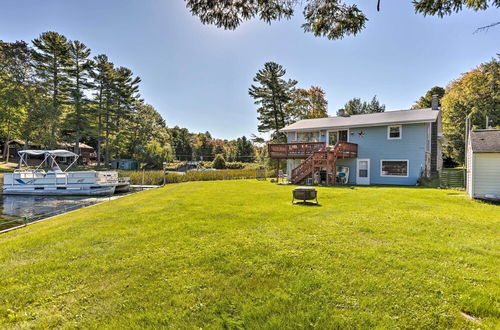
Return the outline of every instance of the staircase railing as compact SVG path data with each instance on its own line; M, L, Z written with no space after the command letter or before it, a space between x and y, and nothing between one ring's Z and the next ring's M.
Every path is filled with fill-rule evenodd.
M358 148L358 144L351 143L344 141L339 141L334 146L333 150L329 151L325 149L314 151L312 155L307 158L295 168L292 171L291 175L291 179L292 183L297 183L304 179L305 177L313 172L315 167L325 165L328 163L336 164L335 163L337 159L349 158L353 158L357 157Z

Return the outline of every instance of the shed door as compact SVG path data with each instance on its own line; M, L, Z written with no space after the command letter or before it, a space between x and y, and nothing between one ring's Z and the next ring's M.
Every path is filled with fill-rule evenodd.
M361 185L369 185L370 183L370 159L358 159L357 162L357 171L356 184Z

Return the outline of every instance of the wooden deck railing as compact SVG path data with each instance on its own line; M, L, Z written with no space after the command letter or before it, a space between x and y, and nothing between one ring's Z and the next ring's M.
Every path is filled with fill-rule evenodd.
M305 159L312 155L314 152L322 150L327 146L324 142L299 142L297 143L268 144L268 154L270 158L275 159Z
M313 173L315 169L324 168L336 174L336 163L338 159L351 158L357 158L358 145L356 144L343 141L339 141L331 150L325 149L314 152L298 166L292 170L291 177L292 183L297 183Z

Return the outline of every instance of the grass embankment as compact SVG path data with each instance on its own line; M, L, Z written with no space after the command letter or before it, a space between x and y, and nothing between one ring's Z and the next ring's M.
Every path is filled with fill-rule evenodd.
M171 172L166 174L165 179L165 183L176 183L192 181L205 181L250 179L256 177L256 169L240 169L238 170L232 169L230 170L200 171L189 171L184 174ZM163 184L163 171L159 170L144 171L144 175L142 171L126 171L120 170L119 172L121 177L130 177L131 184L138 185L144 184L145 185L159 185Z
M499 206L473 201L450 190L393 187L319 188L319 208L291 204L291 187L252 180L247 181L195 182L173 185L140 193L71 213L0 236L0 327L39 328L52 327L111 328L150 327L193 328L314 328L494 328L499 326Z

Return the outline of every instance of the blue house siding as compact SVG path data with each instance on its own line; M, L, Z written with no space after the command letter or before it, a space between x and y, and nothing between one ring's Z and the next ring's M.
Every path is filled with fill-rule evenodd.
M424 122L419 124L414 124L402 125L402 138L393 140L387 139L387 126L382 126L362 128L355 128L350 130L349 142L358 143L358 159L370 159L370 184L415 185L425 167L425 158L427 134L427 126ZM409 160L409 177L393 177L381 176L381 160ZM339 165L343 162L347 162L351 172L349 183L355 184L356 178L356 159L348 159L339 161Z
M356 184L357 168L356 169L358 159L370 159L370 184L414 185L416 184L425 168L425 163L426 145L428 137L428 124L422 123L417 124L412 124L402 125L402 138L393 140L387 139L387 132L388 126L381 126L357 128L351 128L349 132L349 142L358 144L358 158L342 159L338 160L337 165L346 166L350 169L349 179L348 184ZM381 176L381 160L409 160L409 173L408 177L393 177ZM300 163L300 161L290 161L289 159L287 168L288 172ZM288 142L295 140L295 133L288 133Z

